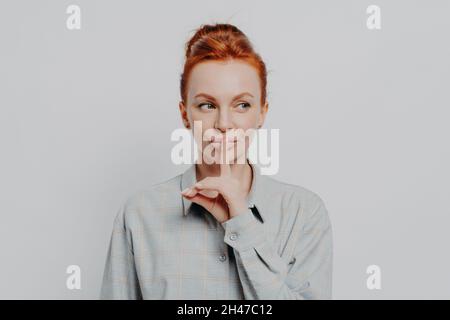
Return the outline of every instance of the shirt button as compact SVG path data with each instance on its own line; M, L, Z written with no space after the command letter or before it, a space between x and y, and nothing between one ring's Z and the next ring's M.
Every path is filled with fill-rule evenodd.
M233 241L237 239L237 234L235 233L231 233L229 237L229 239Z
M223 262L224 261L226 260L226 256L227 255L223 254L219 256L219 260Z

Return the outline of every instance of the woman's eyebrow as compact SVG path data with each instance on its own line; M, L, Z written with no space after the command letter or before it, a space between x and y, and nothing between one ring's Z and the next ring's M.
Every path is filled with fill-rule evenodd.
M216 101L216 99L212 96L205 93L200 93L196 95L195 94L194 98L204 97L211 100Z
M211 100L216 101L216 99L212 96L205 93L200 93L194 96L196 97L193 98L204 97ZM234 97L232 101L234 101L238 99L242 98L242 97L247 95L253 98L255 97L250 93L248 92L244 92Z
M254 96L248 92L244 92L234 97L232 101L238 100L238 99L242 98L242 97L247 95L253 98L254 98Z

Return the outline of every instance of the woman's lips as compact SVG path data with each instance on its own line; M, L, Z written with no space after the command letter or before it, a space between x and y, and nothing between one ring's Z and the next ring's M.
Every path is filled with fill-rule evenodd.
M228 149L232 148L236 145L239 140L237 136L231 135L227 137L226 135L218 135L214 136L215 135L211 136L209 140L209 144L213 146L216 150L221 148L222 146L222 141L226 139L227 139L226 145L226 149Z
M210 141L215 143L219 143L226 138L229 143L232 142L236 142L238 139L238 137L234 136L230 136L226 137L222 136L212 136L210 139Z
M222 142L216 142L214 141L209 143L215 148L220 148L222 144ZM236 144L236 141L228 141L227 143L227 147L228 147L232 146Z

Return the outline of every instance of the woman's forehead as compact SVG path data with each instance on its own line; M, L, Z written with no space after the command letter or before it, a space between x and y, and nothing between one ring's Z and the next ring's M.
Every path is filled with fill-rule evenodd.
M218 99L222 98L233 97L242 93L247 92L258 98L260 91L260 85L258 73L254 67L247 63L236 60L229 60L227 61L209 61L198 64L192 69L188 85L188 95L192 98L201 93L205 93Z

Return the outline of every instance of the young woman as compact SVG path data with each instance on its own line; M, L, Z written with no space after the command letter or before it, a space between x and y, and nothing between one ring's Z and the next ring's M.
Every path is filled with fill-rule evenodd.
M186 48L186 60L181 79L181 99L179 108L185 128L194 129L195 123L200 123L205 134L196 143L206 152L182 174L137 193L128 198L117 213L107 257L101 292L102 299L330 299L332 284L332 230L326 207L319 196L306 188L281 182L262 174L259 166L248 161L249 137L241 134L228 134L261 128L269 108L266 99L266 66L243 32L231 24L202 25L188 42ZM236 148L242 142L245 148Z

